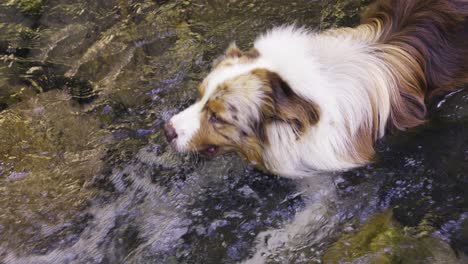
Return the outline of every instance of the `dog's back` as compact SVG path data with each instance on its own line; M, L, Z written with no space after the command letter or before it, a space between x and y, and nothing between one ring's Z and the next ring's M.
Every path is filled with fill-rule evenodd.
M468 23L466 19L468 15L468 1L464 0L380 0L371 6L363 19L363 24L372 25L378 37L376 41L381 51L378 55L391 67L392 73L397 80L398 88L401 98L395 97L392 103L393 105L389 125L401 129L416 126L423 122L426 112L425 102L433 96L443 94L467 83L468 79Z

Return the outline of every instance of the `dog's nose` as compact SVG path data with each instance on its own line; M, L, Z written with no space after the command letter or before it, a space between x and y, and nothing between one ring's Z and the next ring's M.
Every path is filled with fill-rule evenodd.
M164 127L165 135L168 142L171 142L178 137L176 131L173 126L170 122L169 122L164 125Z

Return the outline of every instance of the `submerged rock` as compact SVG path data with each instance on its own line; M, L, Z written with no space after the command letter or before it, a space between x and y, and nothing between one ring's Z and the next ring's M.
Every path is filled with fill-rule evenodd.
M322 259L324 263L426 263L463 263L449 244L437 237L429 234L420 236L416 236L406 229L399 225L393 218L391 209L372 217L360 229L344 235L331 245L324 255Z

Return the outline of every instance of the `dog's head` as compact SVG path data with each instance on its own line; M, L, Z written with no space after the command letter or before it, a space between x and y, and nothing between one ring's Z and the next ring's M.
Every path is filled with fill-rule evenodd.
M231 45L222 57L213 63L213 69L198 87L199 96L195 103L180 113L174 116L166 123L165 130L167 139L178 152L199 152L210 155L232 151L238 152L250 161L259 164L263 163L263 150L269 143L269 137L275 132L270 131L273 126L277 127L279 123L294 132L298 138L312 125L316 123L319 117L318 108L313 104L304 100L295 93L284 79L276 73L267 69L262 61L261 54L254 49L247 52L242 51L234 45Z

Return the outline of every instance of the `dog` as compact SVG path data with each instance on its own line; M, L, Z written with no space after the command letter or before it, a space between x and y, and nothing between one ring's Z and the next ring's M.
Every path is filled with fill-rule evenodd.
M212 70L198 87L199 97L194 104L171 118L164 126L167 141L179 152L198 152L209 155L235 151L253 164L281 176L290 177L306 177L322 171L342 171L361 166L372 161L375 153L373 145L389 131L412 128L425 122L427 100L458 88L468 82L468 22L468 2L463 0L379 0L367 9L358 27L331 29L320 33L294 26L284 26L272 29L255 40L253 48L248 51L242 51L234 44L230 45L223 56L213 62Z

